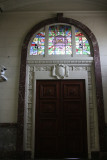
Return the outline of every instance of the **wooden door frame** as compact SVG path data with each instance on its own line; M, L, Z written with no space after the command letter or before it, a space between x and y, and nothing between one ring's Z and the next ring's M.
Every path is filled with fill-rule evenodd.
M66 18L62 16L64 15L60 13L56 15L58 16L57 17L48 19L41 22L34 26L28 33L25 38L22 46L21 57L20 72L19 91L18 105L18 109L17 134L17 142L16 146L17 152L23 152L23 142L24 124L24 115L25 97L25 90L26 74L26 70L27 52L28 45L29 43L31 38L34 34L37 31L41 28L46 25L57 23L63 23L73 25L83 30L88 37L90 41L92 46L94 62L95 74L96 92L97 101L98 119L99 137L100 151L104 151L106 150L105 145L105 127L104 108L103 97L102 82L101 71L100 60L99 49L98 44L96 38L90 29L86 26L80 22L75 20L71 18Z
M89 119L89 102L88 87L88 78L87 71L74 71L70 72L70 74L68 78L65 78L65 80L69 80L76 79L74 80L80 79L84 79L85 81L86 97L86 109L87 125L87 142L88 154L88 158L91 158L90 140L90 134ZM51 78L53 77L49 76L49 71L36 71L34 72L33 85L33 89L34 87L33 94L33 108L32 113L33 113L32 117L33 115L32 119L33 117L32 126L33 126L32 131L32 158L34 157L35 151L35 142L34 144L35 140L35 120L36 106L35 108L36 104L36 80L58 80L55 78Z
M81 115L83 116L79 115L82 119L83 117L83 122L85 125L83 134L80 136L84 136L82 137L83 142L84 141L83 146L86 146L82 148L84 148L84 152L81 152L80 157L83 157L88 158L88 153L87 136L87 124L86 107L86 91L85 86L86 88L85 79L61 79L60 80L56 79L36 79L37 82L36 83L37 86L36 91L36 102L35 113L36 111L35 116L35 148L37 148L38 148L36 142L38 139L37 137L40 135L36 134L36 133L40 133L39 131L39 127L36 126L38 126L40 121L38 121L38 120L41 116L42 119L40 120L46 120L45 118L51 119L50 115L52 116L52 113L50 114L49 112L48 117L46 113L43 115L44 112L40 112L39 106L40 108L40 102L45 101L46 101L47 98L49 101L49 97L47 95L46 97L42 94L44 93L43 90L41 91L40 87L52 86L54 86L56 89L56 94L54 96L50 97L50 99L58 102L60 101L60 106L62 105L63 106L61 101L62 97L63 97L65 101L69 102L70 98L73 99L70 101L74 102L74 101L78 102L78 98L81 102L84 102L84 104L80 106L85 109L80 112L85 114ZM64 96L65 94L60 91L64 91L64 88L62 87L66 86L68 88L66 85L72 85L73 87L73 84L77 86L80 85L79 87L82 89L79 91L83 94L80 95L84 95L82 97L78 95L78 96L72 95L75 97L73 97L70 95L66 97ZM68 117L65 118L67 118L69 117L69 120L74 117L75 113L76 112L72 112L72 116ZM63 159L62 155L59 154L59 151L55 156L56 158L58 155L60 159L60 155ZM60 107L60 110L61 112L57 111L59 112L58 115L60 116L60 114L62 115L62 111ZM57 122L59 122L57 117L54 114L55 121L57 118ZM63 146L64 145L60 144L60 148L61 148L61 146L63 151ZM61 123L63 122L63 118L60 122ZM45 155L38 155L41 157ZM79 157L79 155L74 155L77 157ZM35 158L37 158L37 155L35 155ZM39 123L36 123L36 119L38 122ZM83 131L83 128L81 128L82 130L80 131ZM84 140L83 140L84 138L85 137L86 139ZM67 155L64 157L68 157ZM78 114L77 113L76 117L78 115ZM84 101L82 100L83 98L84 100ZM68 112L65 113L68 114ZM42 113L42 115L39 114ZM61 119L62 117L62 116L60 117ZM55 135L54 135L54 136L58 137ZM39 154L38 151L37 154ZM57 91L58 88L58 93ZM60 126L59 128L61 129ZM45 136L47 137L46 134ZM82 87L80 86L82 85ZM56 95L57 93L57 97ZM69 97L69 101L68 99ZM47 102L49 102L48 100ZM78 113L80 113L79 111ZM36 153L36 149L35 150ZM48 156L47 158L49 158ZM48 85L49 83L49 86ZM63 85L65 86L62 86ZM61 98L58 98L59 97Z

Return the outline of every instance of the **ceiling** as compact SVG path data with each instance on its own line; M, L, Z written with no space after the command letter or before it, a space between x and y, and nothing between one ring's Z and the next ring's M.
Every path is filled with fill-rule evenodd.
M5 12L20 11L107 11L107 0L0 0L0 8L1 12Z

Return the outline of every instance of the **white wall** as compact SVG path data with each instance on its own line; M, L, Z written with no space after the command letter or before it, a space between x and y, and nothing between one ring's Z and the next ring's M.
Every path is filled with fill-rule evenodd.
M36 24L45 19L55 17L57 12L9 12L5 13L1 13L0 16L0 64L1 64L7 67L6 76L8 77L8 81L6 82L0 82L0 123L6 123L17 122L17 117L18 95L18 90L20 63L21 47L23 43L23 41L28 31ZM107 12L62 12L64 13L64 17L72 18L77 20L81 22L90 28L96 37L97 38L100 50L101 61L102 77L103 82L104 100L105 110L106 124L107 122L107 97L106 99L107 91L107 39Z

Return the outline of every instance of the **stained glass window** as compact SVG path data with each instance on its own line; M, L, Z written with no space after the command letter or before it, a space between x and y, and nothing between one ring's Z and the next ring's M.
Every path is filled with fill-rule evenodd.
M73 26L68 25L58 24L59 25L46 26L44 30L42 30L38 33L37 33L33 39L33 40L30 46L30 55L44 55L46 54L50 56L51 55L74 55L74 54L78 56L81 55L91 55L90 46L89 42L85 34L82 32L77 28Z
M48 50L48 54L51 55L70 55L72 54L72 50L71 37L71 26L59 25L53 25L55 26L50 26L49 29L49 37Z
M90 53L90 46L88 41L86 37L87 36L83 36L85 35L78 29L75 29L75 40L76 50L76 54L78 54L89 55Z
M34 38L32 44L31 42L30 51L30 55L44 55L45 44L44 46L45 42L45 32L43 31L41 32L40 32L37 34L36 35Z

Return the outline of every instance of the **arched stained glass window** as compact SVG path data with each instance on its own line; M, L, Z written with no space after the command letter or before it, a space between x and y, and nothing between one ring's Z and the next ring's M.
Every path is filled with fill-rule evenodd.
M50 56L51 55L78 55L91 55L90 49L90 45L88 40L85 34L77 28L73 26L69 25L57 24L59 25L54 24L56 25L47 26L41 31L36 34L31 43L30 50L30 55L44 55L46 54Z

